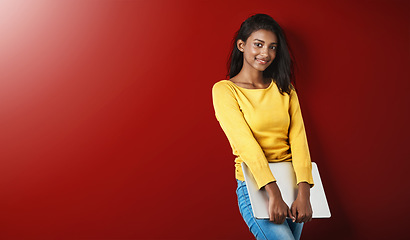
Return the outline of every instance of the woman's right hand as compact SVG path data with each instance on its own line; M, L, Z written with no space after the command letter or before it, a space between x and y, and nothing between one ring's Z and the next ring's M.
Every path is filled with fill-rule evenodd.
M269 199L269 213L270 221L271 221L277 224L282 224L285 220L287 216L292 217L290 218L295 219L286 203L282 199L280 191L276 183L277 182L272 182L266 185L265 186L265 190L267 191Z

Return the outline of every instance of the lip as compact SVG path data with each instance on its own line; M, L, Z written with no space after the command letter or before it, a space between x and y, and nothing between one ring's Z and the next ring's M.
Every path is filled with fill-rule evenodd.
M260 64L264 65L268 63L269 61L266 59L256 59L256 61Z

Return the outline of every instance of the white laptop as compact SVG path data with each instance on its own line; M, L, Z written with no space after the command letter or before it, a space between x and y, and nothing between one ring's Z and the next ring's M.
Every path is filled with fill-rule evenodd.
M293 202L297 198L298 187L296 184L296 176L293 167L292 162L280 162L276 163L269 163L269 166L276 180L276 182L281 192L282 197L284 201L290 208ZM246 163L242 162L242 167L249 196L251 203L254 216L259 219L269 219L268 206L268 196L266 191L263 187L260 191ZM312 218L330 218L331 214L320 177L316 163L312 162L312 172L314 185L310 190L310 199L313 213Z

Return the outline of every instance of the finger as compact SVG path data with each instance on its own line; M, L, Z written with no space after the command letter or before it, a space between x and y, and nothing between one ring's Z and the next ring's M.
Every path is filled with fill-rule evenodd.
M275 216L275 220L274 223L279 224L281 224L281 219L282 221L281 217L282 219L281 214L280 212L276 212Z
M274 218L275 220L274 215L274 214L271 213L270 216L269 220L272 222L274 222Z
M299 223L305 222L304 221L306 216L304 212L298 212Z
M299 223L300 219L300 213L296 207L295 207L292 212L294 214L295 218L295 222Z
M295 218L292 213L290 209L288 207L288 218L289 216L292 220L293 222Z
M284 220L282 221L286 221L287 216L288 217L290 210L288 206L286 204L286 209L283 213L283 218Z
M281 224L285 221L287 214L287 213L288 212L284 211L280 213L280 224Z
M296 207L293 205L292 204L291 210L292 214L294 218L293 217L293 222L295 222L297 218L297 214Z
M305 214L302 219L301 221L303 222L307 222L308 218L309 217Z
M286 216L285 214L281 214L279 220L279 224L283 224L284 220L285 222Z
M297 218L296 222L299 223L304 222L302 220L304 219L305 215L303 213L299 212L297 212Z
M277 213L273 213L272 218L272 220L271 221L275 223L277 222Z
M305 214L302 220L302 222L307 222L309 218L309 216Z
M312 217L312 213L310 212L309 211L306 215L305 220L305 222L309 222L310 221Z
M281 214L279 213L277 214L275 220L276 218L276 223L279 224L283 223L281 222L282 220Z
M275 224L278 224L279 220L278 217L275 217L273 221Z
M270 211L269 212L269 221L273 222L274 220L274 213Z
M286 218L282 218L279 223L279 224L283 224Z
M314 214L310 215L310 216L308 220L309 222L312 221L313 215Z

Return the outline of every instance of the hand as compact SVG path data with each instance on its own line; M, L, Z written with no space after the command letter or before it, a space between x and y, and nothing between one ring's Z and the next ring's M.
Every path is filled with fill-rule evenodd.
M276 183L277 182L271 182L265 186L265 190L267 191L269 198L269 209L268 209L270 220L276 224L282 224L285 220L287 216L292 217L290 218L295 219L286 203L282 199L280 191Z
M313 214L311 206L310 201L309 199L305 199L297 197L297 198L293 203L291 207L291 211L294 217L295 216L297 218L292 221L294 222L300 223L303 222L308 222L312 220L312 214Z
M285 220L287 216L292 217L290 218L295 219L289 208L285 202L283 201L282 197L278 198L269 197L269 213L270 221L271 221L277 224L282 224Z
M308 222L312 220L312 215L313 213L310 202L310 187L307 183L303 182L299 184L299 188L298 195L296 199L292 204L291 209L292 214L297 218L292 221L299 223L304 222Z

